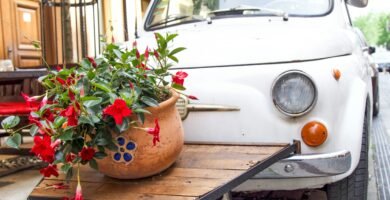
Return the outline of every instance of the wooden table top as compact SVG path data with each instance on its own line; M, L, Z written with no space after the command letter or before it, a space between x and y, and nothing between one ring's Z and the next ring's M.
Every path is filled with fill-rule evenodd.
M108 177L86 166L81 167L80 172L84 199L107 200L124 199L128 200L137 199L157 199L178 200L197 199L236 178L258 163L280 152L288 146L288 144L272 145L222 145L186 144L179 158L173 166L160 174L148 178L133 180L121 180ZM43 199L61 199L64 197L73 197L78 182L75 176L69 183L69 189L55 189L47 188L48 185L64 182L65 176L61 174L58 178L46 178L42 180L29 196L30 200Z

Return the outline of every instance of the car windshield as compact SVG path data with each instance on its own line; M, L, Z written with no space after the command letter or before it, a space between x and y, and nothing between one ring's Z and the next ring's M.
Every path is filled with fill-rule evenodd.
M193 22L220 17L261 16L281 16L286 13L290 16L318 16L326 14L331 8L331 0L156 0L147 19L146 28L148 29L161 28L166 26L175 25L183 23Z

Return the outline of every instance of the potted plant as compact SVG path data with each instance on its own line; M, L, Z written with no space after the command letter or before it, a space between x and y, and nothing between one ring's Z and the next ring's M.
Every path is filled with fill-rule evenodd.
M175 55L186 48L182 47L171 49L170 44L177 34L167 34L163 36L156 33L157 48L152 50L147 47L143 54L139 53L136 42L131 50L126 50L114 44L107 44L101 57L96 59L88 58L82 60L78 67L49 69L47 75L38 79L46 89L46 93L39 96L30 97L23 94L28 105L40 101L38 109L32 111L29 117L30 132L34 139L34 145L31 150L41 160L49 164L39 171L46 177L59 176L58 169L66 174L67 178L71 178L74 173L74 169L87 164L107 175L118 178L138 178L153 175L169 167L179 155L183 144L183 131L180 118L174 104L184 88L183 84L187 74L181 70L172 75L168 70L174 63L178 61ZM18 130L13 129L19 122L18 116L11 116L2 121L2 127L11 135L6 142L9 146L17 148L22 140L19 132L23 127ZM76 193L77 198L82 197L80 183ZM185 95L189 98L196 99L196 97Z

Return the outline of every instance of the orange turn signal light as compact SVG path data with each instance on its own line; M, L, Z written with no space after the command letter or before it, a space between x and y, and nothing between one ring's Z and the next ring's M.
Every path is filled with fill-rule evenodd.
M305 144L312 147L316 147L321 145L326 141L328 134L327 128L321 123L317 121L313 121L308 123L302 128L301 132L301 136Z

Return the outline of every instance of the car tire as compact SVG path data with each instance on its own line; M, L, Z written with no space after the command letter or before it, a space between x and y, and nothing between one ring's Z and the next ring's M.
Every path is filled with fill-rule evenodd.
M367 200L368 184L369 175L368 170L368 161L369 139L369 134L368 136L369 128L369 118L367 114L367 108L366 110L365 117L364 121L362 139L361 150L360 157L358 165L354 171L351 175L339 181L325 186L325 190L327 194L328 200Z
M374 117L378 116L380 109L379 93L379 90L377 86L376 90L377 90L376 92L376 96L375 101L373 107L373 115Z

